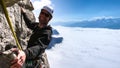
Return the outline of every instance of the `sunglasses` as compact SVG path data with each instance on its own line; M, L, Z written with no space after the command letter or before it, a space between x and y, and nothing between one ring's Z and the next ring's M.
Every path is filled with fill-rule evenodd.
M45 13L46 12L41 12L41 14L46 15L44 16L49 17L49 14Z

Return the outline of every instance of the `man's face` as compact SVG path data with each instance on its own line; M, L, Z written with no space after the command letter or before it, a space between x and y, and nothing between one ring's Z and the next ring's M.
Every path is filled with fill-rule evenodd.
M46 10L42 9L40 14L39 17L39 22L42 24L47 25L50 19L50 15L49 14Z

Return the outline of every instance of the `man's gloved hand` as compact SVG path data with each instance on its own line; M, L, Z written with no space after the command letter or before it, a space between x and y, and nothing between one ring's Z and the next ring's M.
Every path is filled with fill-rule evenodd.
M23 65L25 61L26 57L25 52L21 50L15 49L17 48L15 48L10 49L14 52L15 51L16 52L17 50L17 55L15 59L12 61L11 60L11 64L10 68L22 68Z

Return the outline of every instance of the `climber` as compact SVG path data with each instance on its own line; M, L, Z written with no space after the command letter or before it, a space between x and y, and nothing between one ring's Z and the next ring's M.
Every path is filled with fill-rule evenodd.
M30 21L26 14L26 12L22 7L21 10L22 14L26 24L28 28L32 30L33 32L28 42L27 48L24 50L23 51L19 50L16 52L18 52L18 56L11 62L11 67L9 68L20 68L24 66L26 68L42 68L41 61L42 61L41 59L42 53L44 53L46 48L47 48L51 40L52 31L52 27L49 25L48 25L50 20L52 19L53 15L53 10L52 8L48 6L44 6L41 10L41 11L38 18L39 18L39 23L35 22L31 22L31 19ZM16 48L12 49L13 51L17 49L14 49Z

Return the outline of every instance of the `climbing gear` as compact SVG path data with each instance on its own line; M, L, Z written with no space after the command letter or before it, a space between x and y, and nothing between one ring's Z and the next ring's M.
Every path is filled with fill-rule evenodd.
M14 60L17 55L17 53L12 51L13 50L6 50L8 51L3 51L5 52L0 53L0 68L10 68L11 64L11 60L12 62L13 58Z
M7 44L5 48L5 51L4 52L0 52L0 68L10 68L11 62L11 61L15 59L18 54L18 53L17 49L16 51L12 51L14 50L10 48L17 48L15 45L11 44ZM4 62L3 63L3 61L4 61Z
M8 12L6 8L5 2L2 0L0 0L1 5L5 14L5 16L7 20L12 33L15 40L18 48L20 49L18 50L22 50L22 48L18 41L17 36L16 38L16 33L15 33L13 28L12 25L12 24L9 17Z

